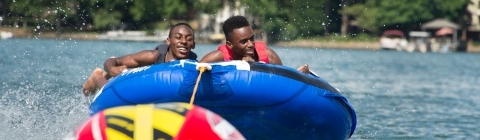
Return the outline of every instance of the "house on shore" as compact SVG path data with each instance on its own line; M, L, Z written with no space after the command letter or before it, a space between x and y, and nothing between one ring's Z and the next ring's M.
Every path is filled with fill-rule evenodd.
M217 11L217 13L213 15L202 13L197 14L197 24L196 39L198 42L215 43L225 43L225 37L222 28L223 22L227 19L232 16L238 15L245 16L250 23L256 35L256 40L261 41L267 42L267 38L266 34L261 31L260 28L261 25L258 19L247 13L247 8L238 1L233 2L235 3L231 3L228 1L223 1L223 7Z

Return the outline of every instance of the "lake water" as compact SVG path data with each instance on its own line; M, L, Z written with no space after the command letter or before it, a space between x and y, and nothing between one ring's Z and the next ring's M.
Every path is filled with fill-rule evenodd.
M356 130L351 139L480 139L479 128L480 122L480 54L454 53L445 54L431 53L413 53L389 51L343 50L312 48L289 48L272 46L286 66L297 67L304 63L308 63L311 69L334 86L340 89L356 111L358 120ZM43 139L48 140L61 139L77 125L88 117L88 106L93 98L84 98L81 92L81 88L85 80L95 67L103 67L104 60L111 56L119 56L140 51L146 49L153 49L158 43L56 40L12 39L10 40L0 40L0 124L0 139ZM201 56L216 48L216 45L206 45L198 44L194 51Z

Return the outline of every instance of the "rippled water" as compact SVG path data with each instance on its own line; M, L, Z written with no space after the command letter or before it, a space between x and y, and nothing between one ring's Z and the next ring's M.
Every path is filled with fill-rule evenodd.
M358 119L357 129L351 139L479 139L480 135L477 129L480 125L480 92L480 54L453 53L447 54L425 53L412 53L389 51L371 51L272 47L280 56L286 66L297 67L304 63L308 63L310 67L323 78L342 91L356 111ZM88 108L91 98L83 98L80 89L87 77L95 67L103 67L104 60L111 56L119 56L140 51L144 49L152 49L158 44L152 43L92 41L57 40L10 39L12 40L0 40L0 127L0 139L60 139L73 129L73 127L88 118ZM198 44L195 50L200 57L217 47L214 45L204 45Z

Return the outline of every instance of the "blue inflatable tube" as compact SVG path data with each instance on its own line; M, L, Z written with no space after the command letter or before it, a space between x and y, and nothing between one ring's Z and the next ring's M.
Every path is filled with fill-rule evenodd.
M356 115L354 110L349 104L346 98L339 94L338 90L320 78L300 73L293 69L283 66L258 63L249 63L241 61L230 61L228 62L210 63L212 70L203 73L196 94L194 104L204 107L222 116L232 124L248 139L332 139L337 140L350 138L356 128ZM90 107L92 114L108 108L127 105L150 103L179 102L189 102L199 73L196 69L198 63L186 60L180 60L172 62L132 69L110 80L96 95Z

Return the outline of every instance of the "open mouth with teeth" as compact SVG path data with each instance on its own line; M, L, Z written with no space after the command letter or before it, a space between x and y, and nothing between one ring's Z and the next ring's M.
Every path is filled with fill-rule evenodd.
M179 52L183 54L189 53L188 52L188 48L184 47L177 47L178 52Z
M253 48L250 48L245 51L247 53L245 54L252 55L254 54L254 52Z

